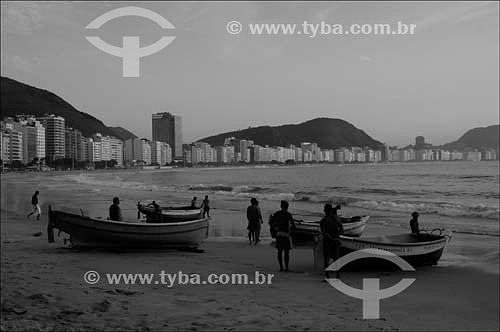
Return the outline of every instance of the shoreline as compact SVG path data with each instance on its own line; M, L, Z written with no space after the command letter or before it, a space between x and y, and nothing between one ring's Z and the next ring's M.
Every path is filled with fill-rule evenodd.
M278 273L275 249L265 243L250 245L242 238L215 238L204 242L204 253L193 253L168 250L128 250L122 251L69 249L63 247L62 238L56 237L56 243L49 245L46 238L46 215L42 216L41 221L28 220L22 215L2 210L1 240L2 244L2 331L33 329L40 330L117 330L130 329L153 330L361 330L497 330L499 326L498 317L498 273L488 267L499 265L480 262L476 265L454 260L463 250L469 254L484 256L484 252L468 251L461 238L453 248L453 239L438 266L417 268L415 283L399 295L380 301L380 320L362 320L362 301L352 298L336 290L323 280L323 274L313 271L312 249L293 248L291 252L291 273ZM256 272L275 275L272 284L258 285L176 285L172 287L148 284L111 285L102 278L106 273L159 273L162 269L170 273L196 273L205 276L209 274L247 273L250 277ZM381 288L390 287L408 274L396 271L371 274L357 272L341 273L341 280L354 287L361 288L361 279L366 276L381 278ZM89 269L101 273L101 281L93 286L84 283L83 276ZM476 248L476 242L485 245L485 240L481 236L467 245ZM494 248L498 242L489 239L489 246ZM39 237L32 236L38 232L44 233Z
M214 166L208 165L201 165L189 167L187 166L146 166L143 168L133 168L135 167L123 168L91 169L90 170L82 169L57 170L43 171L34 170L14 171L0 172L1 176L12 174L24 174L28 173L39 174L60 174L80 172L89 173L98 173L130 171L155 172L171 171L202 170L226 170L249 169L297 168L308 168L322 166L331 166L340 167L365 165L369 167L388 165L396 166L399 165L410 165L414 164L418 165L435 164L461 163L499 163L499 160L483 160L479 161L459 160L437 160L435 161L408 161L404 162L398 161L374 162L370 163L364 162L342 163L321 162L309 163L285 164L263 164L225 165L218 165Z

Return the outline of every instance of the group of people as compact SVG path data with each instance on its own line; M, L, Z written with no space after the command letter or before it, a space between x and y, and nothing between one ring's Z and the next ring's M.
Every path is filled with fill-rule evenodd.
M209 202L208 195L205 195L205 197L202 202L202 204L200 207L203 211L203 218L208 217L210 217L209 211L210 213L210 206ZM197 198L195 195L191 201L191 208L197 208L196 203L197 205Z
M280 268L280 271L289 271L289 252L292 248L292 236L295 229L295 224L294 219L288 211L289 203L283 200L280 205L281 209L273 214L272 214L269 222L271 237L275 239L275 246L277 250L277 257ZM328 203L324 205L324 216L320 222L320 230L322 237L322 246L324 261L324 269L328 267L332 258L335 261L340 258L340 237L344 231L342 222L337 212L342 207L339 205L334 206ZM261 226L263 222L261 213L257 199L251 198L251 205L247 208L248 232L249 243L257 244L259 241ZM419 215L418 212L413 212L410 222L411 232L417 235L420 233L418 219Z
M295 229L295 224L293 216L288 211L289 203L283 199L280 204L280 210L272 214L269 222L270 228L271 236L276 239L277 259L280 267L280 271L289 272L289 253L292 248L292 235ZM337 215L337 210L340 209L340 204L334 207L330 204L325 204L324 209L325 214L320 223L320 228L323 239L323 252L325 269L328 265L330 257L335 260L339 258L340 254L340 246L339 237L343 231L343 227L340 219ZM249 217L249 227L252 223ZM247 217L248 211L252 206L247 209ZM249 238L251 230L249 229Z
M292 248L292 237L295 227L295 223L292 216L288 211L289 203L283 199L280 204L280 210L272 214L269 223L272 238L276 238L276 245L278 262L280 267L280 271L289 271L289 252ZM328 267L330 259L337 260L340 256L340 243L339 238L343 231L343 226L337 212L342 207L339 205L334 206L328 203L324 205L324 216L320 222L320 229L323 239L323 247L324 265L325 269ZM248 231L248 239L250 244L256 244L260 242L260 235L263 219L257 198L251 198L250 205L247 209ZM114 197L109 208L109 220L118 221L122 221L123 219L120 207L120 201L119 197ZM32 206L32 210L28 215L28 219L36 213L38 221L40 219L41 211L39 204L39 191L35 191L31 200ZM410 226L412 234L420 234L418 218L419 216L418 212L413 212L410 222ZM206 194L200 207L203 211L203 218L210 217L210 202ZM148 205L152 206L157 213L161 216L161 207L154 201ZM193 197L190 207L197 208L197 197Z
M109 215L108 219L114 221L121 221L123 220L120 207L120 201L119 197L113 197L112 204L109 208ZM207 194L202 202L202 206L198 207L203 210L203 218L210 217L210 203ZM161 207L156 201L152 201L151 203L146 206L154 208L154 215L161 219ZM190 208L199 208L195 205L197 204L197 197L193 197L191 201Z

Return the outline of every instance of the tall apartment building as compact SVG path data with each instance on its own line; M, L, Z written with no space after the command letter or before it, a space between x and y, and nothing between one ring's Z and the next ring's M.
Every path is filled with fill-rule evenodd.
M77 161L83 161L81 145L82 141L82 135L80 131L75 129L66 127L65 130L65 157L73 159Z
M1 131L1 145L2 149L1 153L2 161L7 164L14 162L14 161L23 163L23 133L9 128Z
M45 157L45 129L40 122L36 120L33 117L19 116L16 121L10 118L3 122L3 129L10 129L22 133L22 162L25 164L29 163L36 158L39 160Z
M172 163L172 150L168 143L156 141L152 141L151 143L150 141L151 151L151 163L153 164L157 164L161 166L163 166L168 163Z
M50 160L60 159L65 158L65 120L63 117L52 115L47 115L38 119L42 124L45 129L46 158Z
M417 150L424 149L425 147L425 138L422 136L419 136L415 137L415 149Z
M182 121L181 117L172 114L168 112L164 112L160 113L152 114L152 141L158 141L167 143L171 146L174 158L182 158Z
M94 162L99 161L109 161L113 160L117 162L117 166L123 166L123 142L115 137L109 136L103 136L99 133L96 133L93 137L89 139L89 148L88 152L90 161Z

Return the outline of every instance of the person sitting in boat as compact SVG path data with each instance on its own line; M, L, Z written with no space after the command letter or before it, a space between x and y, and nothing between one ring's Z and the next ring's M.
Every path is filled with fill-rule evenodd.
M326 269L329 265L329 259L332 258L335 262L340 256L340 244L339 237L343 232L343 227L340 219L337 215L337 211L340 207L338 204L335 208L330 204L325 204L324 209L325 215L320 222L320 228L323 238L323 242L324 268ZM337 278L338 276L338 270L337 272ZM327 274L328 279L328 271Z
M412 214L412 218L410 221L410 225L412 234L418 234L420 233L418 219L419 215L418 212L413 212Z
M193 197L192 201L191 202L191 208L196 208L197 198L198 197Z
M334 215L337 216L338 215L337 211L341 209L341 207L338 203L334 208L333 206L331 211L333 216Z
M114 197L113 199L113 203L109 208L109 219L115 221L122 221L122 216L120 206L119 208L120 201L118 197Z
M161 207L155 202L157 201L152 201L152 203L148 204L148 207L153 207L155 219L156 222L161 222Z

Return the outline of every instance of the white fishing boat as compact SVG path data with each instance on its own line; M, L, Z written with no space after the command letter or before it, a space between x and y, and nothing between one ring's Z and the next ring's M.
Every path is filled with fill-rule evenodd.
M54 242L54 228L70 235L71 244L75 246L142 248L168 247L177 248L196 248L208 237L209 223L209 218L178 222L160 223L124 222L106 220L59 211L53 210L49 206L49 222L47 227L49 243Z
M366 224L370 216L355 216L353 217L340 217L344 230L343 235L353 237L360 237L366 227ZM296 226L294 234L295 238L303 240L312 240L314 236L320 234L320 221L314 221L294 220Z
M145 204L138 202L137 207L139 212L145 215L148 222L159 222L166 223L184 221L194 220L202 218L202 211L201 207L183 206L178 206L160 207L160 213L156 212L154 206L149 204Z
M344 236L340 236L341 256L358 250L371 248L375 249L379 249L390 252L404 259L413 266L428 265L436 265L443 253L445 246L451 238L451 234L447 233L440 229L436 229L439 233L435 234L434 231L428 232L423 232L419 234L402 234L367 237L356 238ZM375 264L381 264L379 259Z

